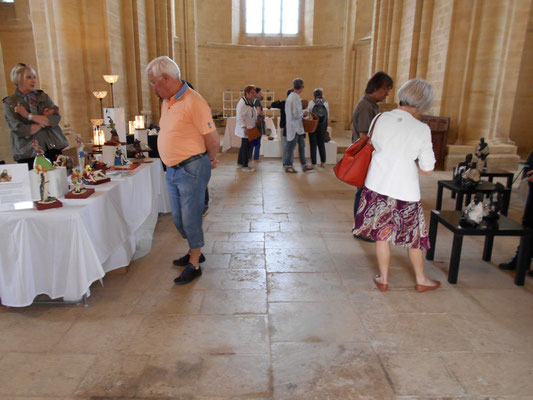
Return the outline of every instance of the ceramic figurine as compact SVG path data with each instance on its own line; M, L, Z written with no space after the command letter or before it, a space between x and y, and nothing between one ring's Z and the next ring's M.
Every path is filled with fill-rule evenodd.
M477 163L473 162L463 173L461 177L461 186L465 189L470 190L475 188L481 180L481 176L479 171L477 168Z
M81 137L80 136L76 136L77 150L78 157L80 170L83 170L85 166L85 161L86 154L84 151L84 144Z
M141 146L141 142L137 139L135 139L134 144L134 158L139 159L144 158L144 155Z
M0 182L9 182L13 179L12 178L8 173L7 169L4 169L0 175Z
M473 199L463 212L459 223L463 226L476 227L483 219L483 193L476 193Z
M73 167L73 162L71 158L71 157L63 155L59 155L56 160L56 161L53 162L53 166L56 167L66 167L67 169L67 175L71 175Z
M31 145L34 149L36 153L36 155L34 161L34 169L37 165L41 165L44 169L45 171L49 171L53 169L53 166L49 159L47 159L44 155L44 151L40 146L36 140L32 140Z
M492 220L493 221L499 219L499 214L502 208L503 202L503 193L505 188L502 184L498 182L495 186L494 190L488 195L488 202L484 206L484 218L488 220Z
M486 171L487 169L487 158L490 153L489 151L489 147L484 138L482 138L484 137L480 138L480 142L476 145L475 153L474 153L476 157L479 164L478 168L482 171Z
M42 210L52 208L62 207L62 203L54 197L50 196L48 190L48 183L49 185L48 177L48 173L45 167L40 164L36 164L34 168L37 173L39 181L40 200L33 202L37 209Z
M454 169L454 172L453 179L456 184L461 184L462 179L462 175L470 166L472 162L473 155L471 154L467 154L464 161L459 163Z
M117 166L124 166L127 162L124 155L122 149L121 150L120 146L117 146L114 152L114 165Z
M110 178L106 176L105 171L106 170L100 169L94 169L87 165L85 169L85 173L83 175L83 179L85 184L94 185L103 184L101 183L109 182Z

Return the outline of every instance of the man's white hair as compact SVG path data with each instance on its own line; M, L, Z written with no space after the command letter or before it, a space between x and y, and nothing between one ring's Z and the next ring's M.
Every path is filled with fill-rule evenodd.
M151 70L153 77L160 77L164 73L174 78L180 80L181 76L180 70L176 62L167 56L161 56L154 59L146 66L145 71L147 75Z

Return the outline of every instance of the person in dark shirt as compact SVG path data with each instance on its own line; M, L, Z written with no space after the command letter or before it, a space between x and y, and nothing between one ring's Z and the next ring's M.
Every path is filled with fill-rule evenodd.
M285 132L286 127L285 100L278 100L271 103L271 108L275 108L280 109L280 118L281 138L283 154L283 168L290 166L289 156L286 151L287 146L286 131ZM292 88L287 91L287 97L292 93L293 89Z
M526 161L524 169L525 177L527 179L529 188L527 200L526 202L522 219L522 225L529 228L533 228L533 151L531 151ZM515 270L517 266L518 254L518 247L515 253L512 258L507 261L503 263L499 264L499 268L505 270ZM533 248L533 238L529 245L529 249ZM529 271L529 276L533 276L533 271Z
M352 118L353 127L352 138L352 143L367 135L372 121L379 112L379 108L377 103L384 101L388 95L393 86L393 79L387 74L381 71L374 74L368 82L365 90L365 94L360 100L354 110ZM358 189L354 201L354 221L356 216L360 200L362 189ZM366 241L373 241L362 236L354 235L354 238Z

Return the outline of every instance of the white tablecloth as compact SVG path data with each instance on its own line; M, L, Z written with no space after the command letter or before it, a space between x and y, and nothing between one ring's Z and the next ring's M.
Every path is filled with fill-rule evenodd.
M235 131L236 117L231 117L226 119L226 124L224 136L223 141L222 151L224 152L228 150L233 147L241 147L241 138L235 135ZM265 125L267 130L270 129L272 137L277 137L278 133L273 118L269 117L265 117ZM279 120L278 123L279 126Z
M0 212L0 298L3 305L17 307L30 305L38 294L46 294L52 298L62 297L66 300L78 300L87 292L91 283L103 277L105 272L128 265L131 260L145 255L150 249L158 212L169 212L168 199L161 162L154 158L150 164L143 164L129 175L111 176L111 182L95 186L96 192L87 199L61 199L64 207L42 211L34 209L5 212Z

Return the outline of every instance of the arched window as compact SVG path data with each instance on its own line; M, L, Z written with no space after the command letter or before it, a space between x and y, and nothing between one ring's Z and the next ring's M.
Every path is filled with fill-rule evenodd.
M300 0L245 0L245 34L251 36L284 36L293 37L299 34Z

